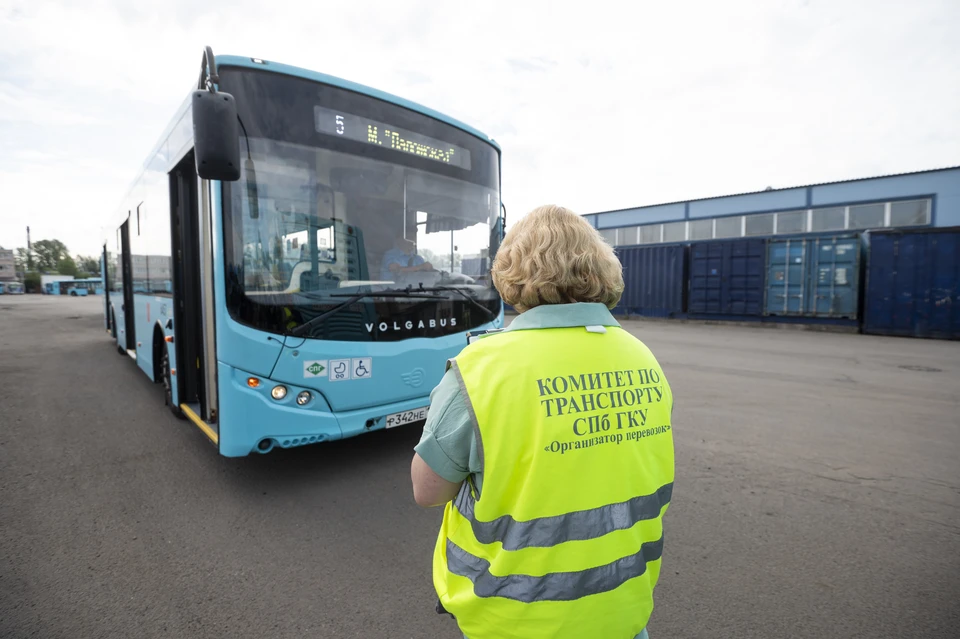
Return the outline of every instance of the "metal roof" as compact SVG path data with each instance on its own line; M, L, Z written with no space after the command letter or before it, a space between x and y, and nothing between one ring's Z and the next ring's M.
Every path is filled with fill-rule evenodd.
M709 200L717 200L725 198L759 194L829 185L905 176L910 175L948 171L960 169L960 165L954 166L875 176L816 183L778 188L768 188L763 190L737 193L718 196L713 196L667 202L588 213L582 215L598 215L602 214L637 210Z

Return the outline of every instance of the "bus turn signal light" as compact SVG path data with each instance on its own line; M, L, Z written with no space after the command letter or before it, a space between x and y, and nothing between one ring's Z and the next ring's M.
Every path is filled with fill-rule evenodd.
M259 387L260 383L259 379L254 377L250 377L247 379L247 383L250 388L255 388Z
M174 338L171 334L171 336L165 336L165 342L169 343L173 343L174 342Z

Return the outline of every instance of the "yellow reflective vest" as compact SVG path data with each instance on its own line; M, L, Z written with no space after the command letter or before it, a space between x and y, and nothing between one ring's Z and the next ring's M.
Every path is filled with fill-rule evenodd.
M480 492L468 479L455 500L447 504L434 554L433 579L440 600L469 639L632 639L646 627L653 609L653 591L660 573L663 544L662 519L671 499L674 475L674 452L671 425L672 391L655 357L644 344L619 327L577 327L507 331L481 339L467 347L452 363L478 433L483 469L483 483Z

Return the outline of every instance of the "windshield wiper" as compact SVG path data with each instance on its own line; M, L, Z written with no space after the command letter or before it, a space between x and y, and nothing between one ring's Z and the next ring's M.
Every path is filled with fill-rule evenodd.
M420 288L413 290L427 292L440 291L452 291L459 294L474 306L478 308L486 314L491 319L495 319L498 315L488 308L481 304L473 297L460 288L448 286L443 286L423 287L421 283Z
M386 289L379 291L368 291L352 295L347 299L321 314L294 328L289 332L294 336L299 337L306 333L313 326L319 323L348 306L367 297L389 297L431 299L445 299L439 296L417 294L420 292L407 289ZM314 299L324 300L321 296L308 294L304 296ZM332 294L327 297L348 297L348 294Z

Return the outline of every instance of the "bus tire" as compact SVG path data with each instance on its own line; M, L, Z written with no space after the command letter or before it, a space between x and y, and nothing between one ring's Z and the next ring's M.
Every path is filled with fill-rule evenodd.
M184 417L182 410L178 406L173 403L172 396L172 378L170 368L168 349L164 346L162 346L161 364L162 376L164 388L164 397L165 403L172 413L178 418L183 419Z

